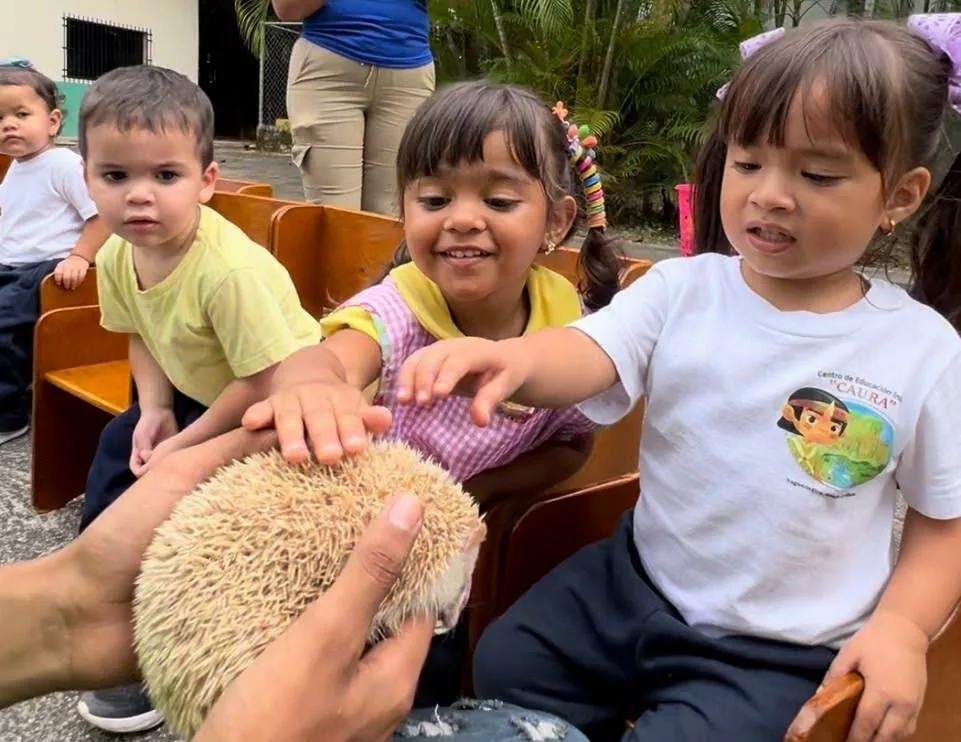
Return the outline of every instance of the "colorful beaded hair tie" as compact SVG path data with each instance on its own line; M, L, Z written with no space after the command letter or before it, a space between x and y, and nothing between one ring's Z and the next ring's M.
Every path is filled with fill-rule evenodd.
M603 190L600 175L595 164L597 140L587 125L578 126L568 120L568 111L562 101L557 101L552 110L565 127L568 142L567 149L569 159L578 174L586 201L586 219L588 228L605 230L607 224Z

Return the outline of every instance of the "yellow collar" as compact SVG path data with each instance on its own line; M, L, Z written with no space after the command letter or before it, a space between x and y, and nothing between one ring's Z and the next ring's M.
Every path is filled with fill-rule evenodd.
M562 326L581 317L581 304L576 288L563 276L540 265L533 265L526 284L531 308L530 317L524 335L546 327ZM437 284L422 273L414 263L410 262L393 269L389 274L404 301L414 314L420 324L438 340L463 337L463 333L455 325L446 302Z

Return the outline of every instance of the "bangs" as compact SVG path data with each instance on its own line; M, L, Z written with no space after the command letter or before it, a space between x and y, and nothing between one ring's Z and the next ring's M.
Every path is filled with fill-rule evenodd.
M518 90L485 82L455 85L439 90L420 107L403 135L398 154L398 183L401 193L412 180L438 175L443 169L456 167L461 162L472 164L483 160L485 138L495 132L503 132L513 159L532 177L545 181L545 166L540 155L544 116L553 116L544 104L534 96ZM563 128L558 124L558 133Z
M902 154L894 151L903 101L893 99L901 72L896 49L868 24L832 23L803 34L788 34L760 48L744 62L733 78L718 115L718 132L722 140L740 146L768 145L783 148L789 115L795 100L800 100L807 132L812 141L839 138L847 145L860 151L881 173Z

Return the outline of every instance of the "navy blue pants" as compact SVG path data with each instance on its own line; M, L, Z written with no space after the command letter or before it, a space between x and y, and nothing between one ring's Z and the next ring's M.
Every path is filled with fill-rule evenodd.
M631 516L627 513L610 539L584 548L538 582L483 634L474 657L474 679L477 695L547 712L568 720L594 742L623 739L632 742L699 742L704 741L771 742L782 739L797 711L816 690L836 653L827 647L807 647L746 637L710 638L690 628L650 582L641 565L633 542ZM633 730L625 731L626 720L637 720Z
M129 488L137 479L128 466L132 451L132 435L140 417L140 407L135 401L130 407L107 424L101 434L96 453L87 477L80 527L81 532ZM174 389L173 409L178 428L182 430L195 421L206 411L206 407Z
M44 277L53 271L59 261L54 260L36 264L12 267L0 265L0 433L18 430L28 424L31 404L29 389L32 379L32 366L34 330L39 314L39 286Z

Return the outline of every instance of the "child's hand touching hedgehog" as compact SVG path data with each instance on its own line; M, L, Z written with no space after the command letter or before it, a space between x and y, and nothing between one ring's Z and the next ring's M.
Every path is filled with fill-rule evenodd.
M367 525L396 493L412 493L424 502L423 523L399 581L392 588L374 620L369 639L372 643L398 629L411 615L436 615L439 631L454 627L469 594L471 574L486 530L475 503L446 472L401 443L375 443L362 454L332 466L287 464L276 450L229 465L180 502L170 519L159 527L144 559L134 602L135 647L150 696L174 731L190 739L225 688L335 580L353 547Z

